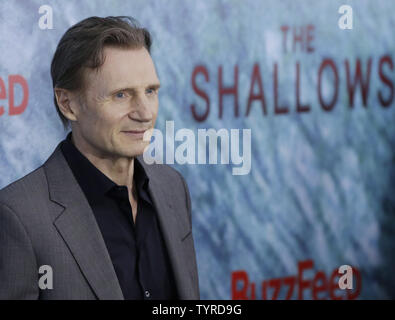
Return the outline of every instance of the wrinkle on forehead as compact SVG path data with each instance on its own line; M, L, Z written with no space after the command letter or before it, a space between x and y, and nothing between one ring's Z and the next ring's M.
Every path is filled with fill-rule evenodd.
M105 90L112 91L118 88L127 88L125 87L134 88L142 88L149 84L155 83L159 82L153 62L149 53L145 48L136 49L106 48L104 52L106 56L105 62L98 72L96 80L100 79L102 84L106 87Z
M143 92L144 90L152 85L160 85L156 72L154 64L149 53L145 48L132 49L108 47L103 50L105 59L103 65L97 69L87 69L85 75L86 86L84 91L87 98L96 105L103 105L111 102L112 98L112 94L119 90L124 89Z

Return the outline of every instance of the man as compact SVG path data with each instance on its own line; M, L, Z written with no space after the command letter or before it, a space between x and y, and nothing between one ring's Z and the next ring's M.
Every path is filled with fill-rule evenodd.
M42 166L0 191L0 299L199 299L198 275L192 231L191 204L188 188L182 176L175 170L165 165L145 165L142 154L149 142L158 112L158 92L160 85L150 53L151 37L147 29L139 28L131 17L91 17L80 22L69 29L60 40L52 61L51 74L53 82L55 106L66 128L71 123L71 131Z

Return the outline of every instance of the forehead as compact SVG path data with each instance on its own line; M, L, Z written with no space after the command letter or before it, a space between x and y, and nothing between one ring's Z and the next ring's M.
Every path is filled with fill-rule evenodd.
M90 83L99 86L103 89L111 90L119 88L124 88L128 87L132 88L145 87L143 86L159 83L154 64L150 55L146 48L132 49L117 48L111 47L107 47L103 49L104 59L104 64L96 71L88 72L88 78Z

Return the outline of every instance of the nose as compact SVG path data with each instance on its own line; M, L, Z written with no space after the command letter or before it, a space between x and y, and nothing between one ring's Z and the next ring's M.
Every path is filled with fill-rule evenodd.
M139 98L134 101L134 105L132 109L128 114L129 118L135 121L142 122L149 122L152 120L153 116L152 111L150 107L150 104L143 98Z

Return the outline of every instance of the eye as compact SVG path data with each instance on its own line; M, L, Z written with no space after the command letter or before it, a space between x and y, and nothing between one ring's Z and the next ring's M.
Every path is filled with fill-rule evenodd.
M126 97L126 93L122 91L120 92L119 92L115 94L115 98L120 99L122 99Z
M152 95L156 94L157 90L158 89L152 88L147 89L146 91L148 95Z

